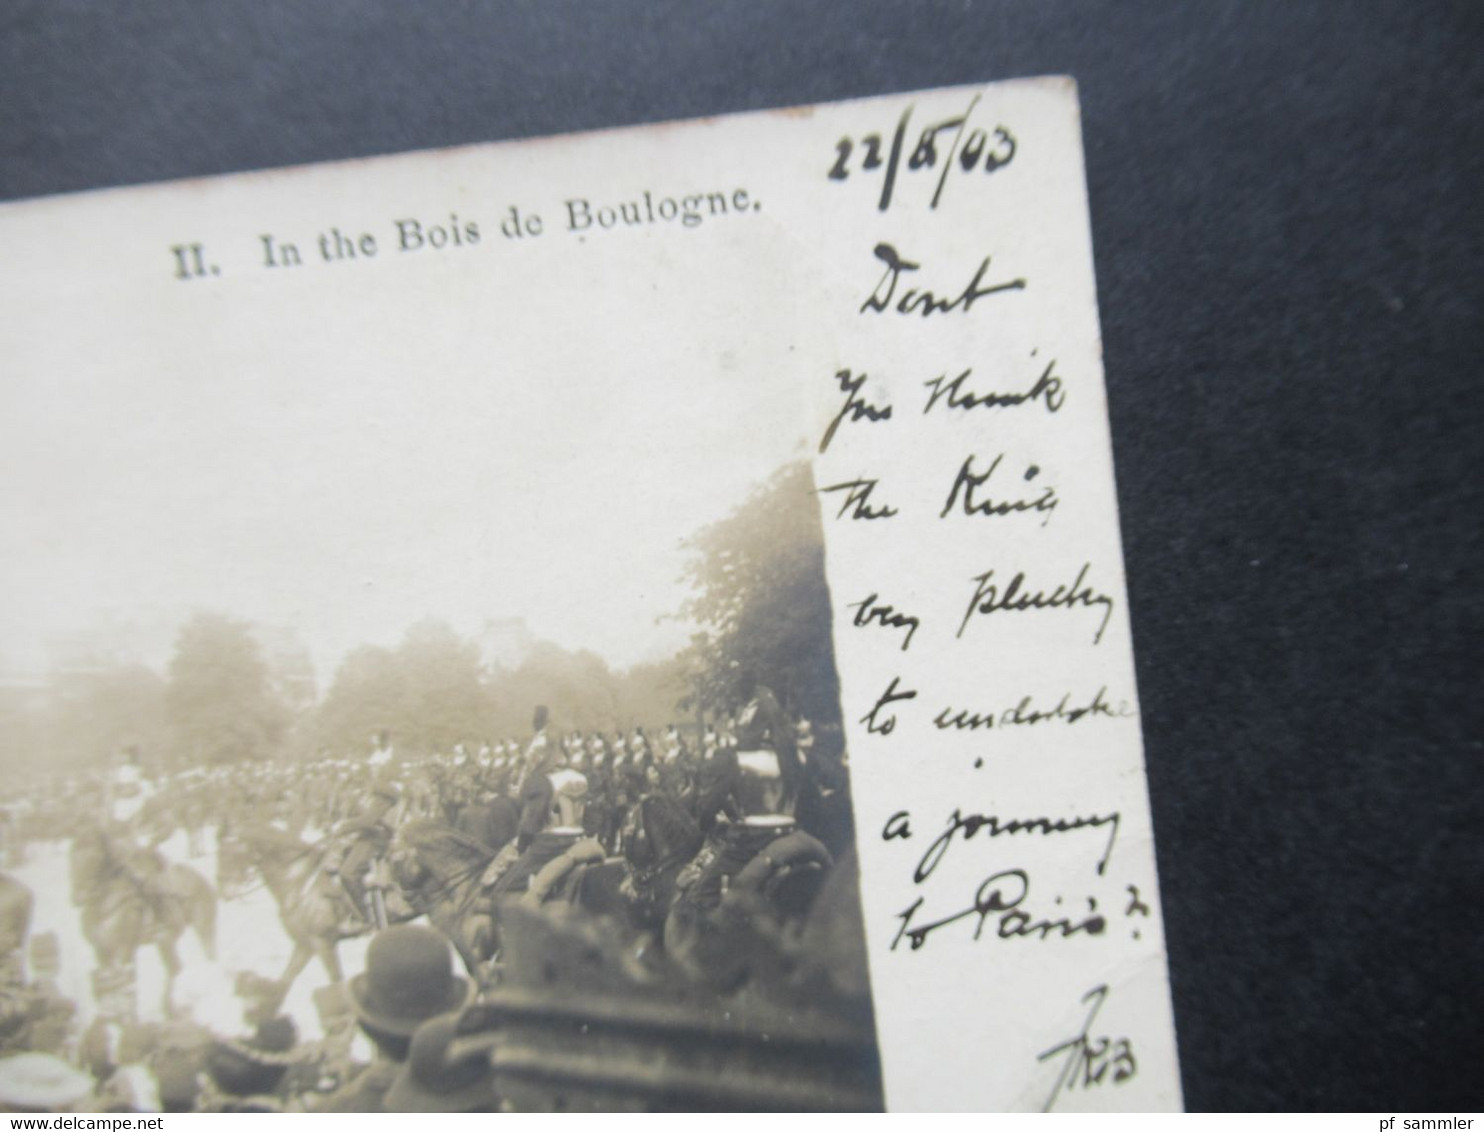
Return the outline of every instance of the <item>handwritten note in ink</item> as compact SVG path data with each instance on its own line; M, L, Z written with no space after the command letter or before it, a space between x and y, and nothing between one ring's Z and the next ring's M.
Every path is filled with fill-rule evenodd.
M1113 478L1075 88L1069 80L1047 79L869 102L844 112L819 164L834 203L825 215L834 339L811 375L820 497L860 847L867 930L889 1108L1163 1109L1180 1103Z

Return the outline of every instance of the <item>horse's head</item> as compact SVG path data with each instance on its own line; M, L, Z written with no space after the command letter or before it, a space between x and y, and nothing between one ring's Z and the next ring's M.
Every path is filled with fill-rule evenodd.
M662 924L675 894L676 877L700 849L703 839L695 822L677 803L663 795L650 794L629 810L624 827L625 876L618 891L630 903L629 918L636 925L651 929Z
M422 861L416 851L406 847L394 847L388 859L392 877L398 887L405 892L413 892L422 888L432 882L435 878L429 869Z
M384 860L392 879L398 887L407 892L431 880L427 867L421 858L416 842L407 838L407 825L416 826L422 819L414 819L396 832L386 850Z
M652 793L642 798L630 811L625 824L625 853L634 867L641 869L657 869L691 859L700 850L703 838L695 821L677 802L664 794Z
M491 859L488 848L441 822L431 819L415 819L402 825L388 856L394 877L404 892L435 896L463 885L482 874Z

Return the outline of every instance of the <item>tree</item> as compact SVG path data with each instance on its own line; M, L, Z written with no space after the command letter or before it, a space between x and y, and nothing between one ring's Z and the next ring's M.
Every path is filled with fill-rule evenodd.
M561 730L611 729L625 725L627 705L620 702L617 680L602 658L588 651L571 652L549 642L537 641L522 664L514 670L498 669L492 676L490 686L494 710L491 720L495 737L528 734L534 705L545 704L549 709L554 728Z
M53 765L106 765L112 755L125 746L137 746L151 762L160 758L169 746L166 701L166 683L158 674L138 663L56 673L51 679L51 719L49 746Z
M488 701L481 680L479 646L460 637L444 622L427 620L409 629L395 657L401 671L403 690L400 714L389 722L398 743L421 751L448 751L458 742L475 740L487 727Z
M701 706L710 709L732 708L740 699L744 675L750 672L776 692L787 706L822 724L839 723L839 688L833 655L830 600L825 576L822 528L811 467L802 461L782 467L727 518L701 530L686 544L693 555L684 575L695 592L678 613L703 629L681 658L689 668Z
M344 659L316 716L314 729L317 745L338 752L365 751L371 734L388 730L397 749L410 752L448 751L456 742L472 742L487 734L491 697L483 685L478 646L462 638L443 622L428 620L412 626L396 651L365 645L353 651Z
M265 757L274 751L287 726L289 714L273 693L269 670L248 626L217 614L197 613L180 632L169 668L165 699L166 713L177 757L190 764L218 764Z
M374 732L391 729L405 718L407 693L403 669L395 653L385 648L366 645L357 648L347 655L337 670L327 695L316 713L314 731L317 746L341 753L366 749L368 737Z
M681 658L675 657L666 660L636 665L619 675L617 698L633 723L657 727L676 721L680 704L691 690L689 673Z

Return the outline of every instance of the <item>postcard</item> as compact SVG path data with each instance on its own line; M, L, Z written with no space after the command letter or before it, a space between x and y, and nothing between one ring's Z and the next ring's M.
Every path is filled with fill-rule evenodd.
M0 205L0 737L4 1006L0 1010L0 1108L51 1111L1167 1110L1182 1104L1124 579L1075 83L1056 76L729 117L114 190Z

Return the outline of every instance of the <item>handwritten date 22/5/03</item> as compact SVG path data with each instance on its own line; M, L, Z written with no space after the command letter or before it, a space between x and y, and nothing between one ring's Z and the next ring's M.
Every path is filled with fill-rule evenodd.
M1044 1062L1061 1058L1060 1070L1042 1110L1049 1113L1063 1093L1078 1089L1084 1090L1110 1083L1118 1086L1137 1075L1137 1064L1130 1041L1127 1037L1091 1036L1092 1027L1109 994L1109 987L1104 984L1093 988L1080 998L1081 1003L1089 1008L1079 1032L1040 1054L1036 1060Z
M1016 137L1001 124L991 128L970 126L970 119L981 98L976 94L963 113L925 126L906 160L907 172L938 171L938 179L928 208L936 210L949 175L956 166L965 176L976 171L992 174L1012 161L1017 151ZM858 141L848 135L836 142L837 157L828 174L829 180L846 181L853 172L871 174L881 171L882 183L878 211L886 212L892 203L915 105L909 104L902 114L893 133L887 155L883 158L883 137L877 132L859 137L860 159L853 162Z

